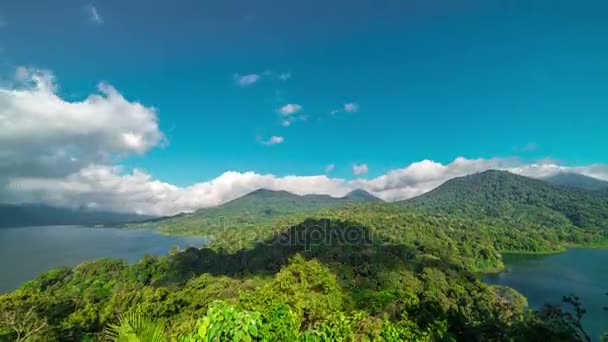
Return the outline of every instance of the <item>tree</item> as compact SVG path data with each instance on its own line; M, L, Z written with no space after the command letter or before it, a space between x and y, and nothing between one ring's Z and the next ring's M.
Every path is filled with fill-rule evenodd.
M16 342L26 341L28 339L38 335L48 328L47 320L44 318L40 318L36 312L36 307L32 306L26 310L19 308L4 311L0 316L0 325L13 333Z

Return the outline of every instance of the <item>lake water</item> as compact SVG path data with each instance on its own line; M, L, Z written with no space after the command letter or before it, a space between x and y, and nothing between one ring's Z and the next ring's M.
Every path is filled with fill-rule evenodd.
M604 311L603 307L608 306L608 258L608 249L569 249L566 253L540 256L526 255L505 255L504 259L507 269L504 273L483 277L486 282L496 284L507 285L517 290L527 297L530 306L537 309L546 303L557 304L561 302L562 296L573 293L580 297L583 305L587 312L584 322L584 327L594 341L598 341L602 333L608 329L608 312Z
M12 291L25 281L35 278L38 274L60 266L74 266L86 260L107 257L124 259L132 263L137 261L146 255L166 255L172 245L176 245L183 249L190 246L199 247L205 243L205 238L167 236L160 234L153 230L130 230L110 228L95 228L76 226L47 226L45 227L32 227L4 228L0 229L0 293Z

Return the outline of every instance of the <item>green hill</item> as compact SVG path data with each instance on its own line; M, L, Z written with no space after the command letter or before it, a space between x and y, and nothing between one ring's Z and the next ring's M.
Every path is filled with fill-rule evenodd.
M539 231L546 228L552 228L557 239L573 243L589 243L596 240L604 240L608 230L608 193L588 191L580 189L554 186L543 181L512 174L508 172L492 170L450 180L432 191L415 198L397 203L402 207L423 209L428 212L439 213L472 218L491 224L521 231Z
M182 214L176 216L149 221L139 226L156 228L165 233L172 234L197 235L207 235L214 231L236 226L241 227L263 224L267 224L286 217L303 215L323 209L341 206L349 203L360 202L377 202L381 200L362 190L356 190L341 198L332 197L327 195L298 195L284 191L276 191L264 189L259 189L237 199L216 207L200 209L192 213Z
M597 190L608 190L608 182L595 178L579 174L571 173L560 173L553 176L542 178L542 180L554 185L581 189L594 191Z
M352 191L343 197L343 199L348 200L354 201L371 202L382 202L382 200L366 191L361 189L357 189Z
M16 340L15 323L29 322L35 341L102 341L108 328L130 330L130 319L159 327L162 341L240 340L263 341L540 341L584 341L571 315L556 307L528 311L525 298L513 289L484 284L475 273L502 268L501 251L541 252L558 250L566 242L590 243L602 235L607 203L600 193L555 187L544 182L497 171L492 171L452 180L424 196L395 204L372 201L356 201L352 198L370 198L359 192L349 199L315 195L300 196L281 191L259 190L221 206L146 223L172 233L194 232L215 237L212 244L203 248L172 252L169 256L147 257L132 266L123 261L103 259L84 263L76 267L54 269L23 285L13 293L0 295L0 310L8 318L0 322L0 341ZM221 217L234 224L219 230L213 228ZM586 225L580 226L568 214L577 213Z

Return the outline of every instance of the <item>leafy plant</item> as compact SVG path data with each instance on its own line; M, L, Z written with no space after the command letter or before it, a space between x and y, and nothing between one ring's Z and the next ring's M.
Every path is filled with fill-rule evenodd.
M118 315L119 324L110 324L104 331L105 338L110 341L117 342L166 342L168 337L165 325L161 322L152 320L139 308L124 315Z

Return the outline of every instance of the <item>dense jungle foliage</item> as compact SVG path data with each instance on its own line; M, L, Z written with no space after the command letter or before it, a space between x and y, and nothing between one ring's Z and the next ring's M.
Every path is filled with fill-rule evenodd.
M511 288L487 285L481 281L478 273L502 269L501 251L542 252L558 250L571 243L590 244L603 242L606 231L606 201L577 190L557 190L553 186L504 173L490 172L449 182L432 193L419 199L395 205L371 202L350 202L315 211L278 216L261 224L218 226L203 218L200 225L190 221L186 228L214 238L210 245L201 249L174 250L167 257L147 257L132 266L118 260L103 259L84 263L76 267L54 269L23 285L13 293L0 295L0 341L253 341L586 341L600 336L587 336L581 325L582 305L575 296L565 297L564 307L548 306L538 311L528 310L525 297ZM263 191L263 195L275 198L276 193ZM171 223L179 224L180 217L173 217Z

